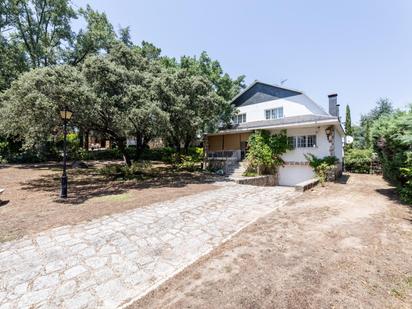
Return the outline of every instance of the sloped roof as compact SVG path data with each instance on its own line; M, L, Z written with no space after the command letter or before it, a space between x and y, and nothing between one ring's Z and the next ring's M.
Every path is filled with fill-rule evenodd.
M311 114L309 115L295 116L282 118L278 119L265 120L250 122L242 123L237 125L233 125L233 129L244 129L251 128L251 129L255 128L273 126L283 125L288 124L301 123L318 121L329 120L338 120L337 117L322 115L315 115Z
M297 116L287 117L279 119L265 120L249 122L233 125L230 128L218 131L218 134L234 133L240 131L245 131L259 129L264 129L269 128L286 126L301 125L306 123L311 124L314 122L330 121L335 122L341 127L338 118L333 116L321 115L303 115L301 116Z
M255 81L235 97L233 99L231 103L237 107L260 103L266 101L280 99L298 95L303 94L303 92L281 86L278 86L265 83L259 81Z

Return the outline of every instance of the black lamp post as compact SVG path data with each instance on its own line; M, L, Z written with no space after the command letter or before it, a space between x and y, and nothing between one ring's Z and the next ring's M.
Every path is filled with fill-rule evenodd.
M67 161L67 151L66 147L67 141L67 123L71 118L73 113L66 108L64 110L60 111L60 115L63 121L64 126L64 130L63 132L64 136L63 145L63 171L61 179L61 190L60 197L63 198L67 198L67 189L68 185L66 169Z

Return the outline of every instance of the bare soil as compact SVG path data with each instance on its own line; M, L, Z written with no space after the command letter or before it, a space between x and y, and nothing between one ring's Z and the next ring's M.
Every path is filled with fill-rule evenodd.
M286 206L261 219L238 234L233 238L134 304L129 308L412 308L412 217L410 208L398 202L393 188L378 176L352 174L344 176L340 182L329 184L325 187L317 187Z
M97 173L97 169L110 162L103 163L93 162L88 169L68 169L69 189L69 196L66 201L59 198L60 188L61 166L52 163L35 165L6 165L0 166L0 187L7 189L0 197L0 243L21 237L27 234L38 232L54 227L73 224L94 219L106 215L144 206L155 203L218 188L212 183L215 179L202 173L176 171L163 164L154 164L151 170L153 176L146 180L114 181Z

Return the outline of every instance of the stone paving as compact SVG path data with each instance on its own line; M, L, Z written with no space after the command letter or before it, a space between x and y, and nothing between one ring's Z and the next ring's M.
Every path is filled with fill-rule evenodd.
M42 233L16 241L0 244L0 308L110 308L122 306L142 296L217 246L254 220L285 204L288 199L297 195L293 188L279 187L259 187L244 185L227 184L216 190L180 198L174 201L164 202L118 214L103 217L86 223L52 229Z

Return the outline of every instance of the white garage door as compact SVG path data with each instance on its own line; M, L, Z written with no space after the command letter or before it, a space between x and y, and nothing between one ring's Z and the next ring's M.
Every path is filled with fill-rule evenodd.
M289 186L293 186L301 182L311 179L315 177L315 175L311 167L307 166L288 166L284 167L280 167L279 172L279 185Z

